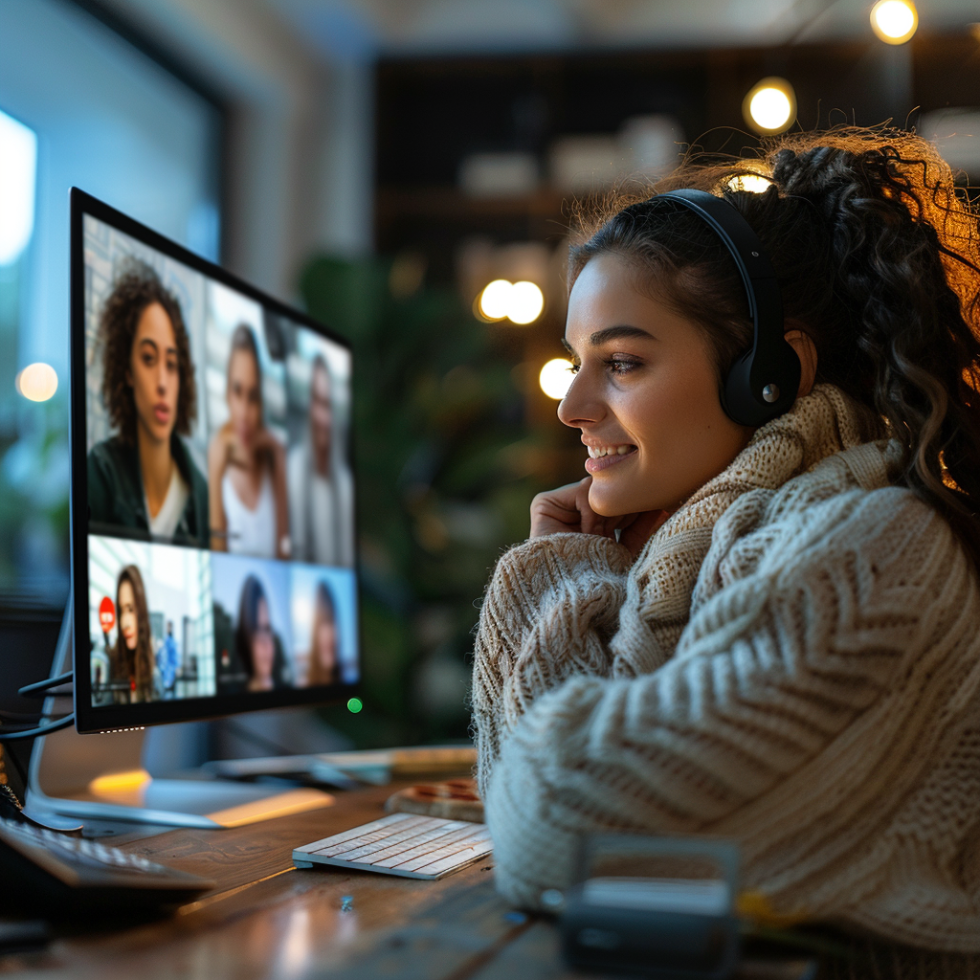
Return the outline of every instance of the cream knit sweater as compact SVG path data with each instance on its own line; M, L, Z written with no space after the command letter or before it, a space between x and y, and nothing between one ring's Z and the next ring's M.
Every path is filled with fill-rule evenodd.
M980 591L974 569L946 523L908 490L893 486L900 454L873 416L832 386L820 385L785 415L762 427L728 468L693 495L649 541L637 559L611 539L569 532L532 539L504 554L495 570L480 614L472 697L480 760L478 774L495 847L497 886L512 902L534 908L543 889L568 885L576 835L604 828L647 833L704 833L736 839L742 846L744 887L762 891L777 912L798 912L928 950L980 952Z

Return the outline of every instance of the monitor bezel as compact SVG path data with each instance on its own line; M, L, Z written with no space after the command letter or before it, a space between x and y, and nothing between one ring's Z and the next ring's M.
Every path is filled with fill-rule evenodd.
M73 652L75 727L79 733L101 733L169 723L204 720L260 710L316 704L338 703L360 693L363 668L363 651L360 610L358 546L355 533L355 592L358 681L324 686L146 702L128 705L93 706L91 702L88 541L87 420L85 373L85 297L84 218L87 214L201 274L215 280L351 352L351 342L327 326L262 291L80 189L73 186L70 191L70 467L70 560L72 593L74 597ZM356 482L353 440L348 437L348 459ZM354 364L351 359L351 382L353 386ZM354 521L357 528L356 501Z

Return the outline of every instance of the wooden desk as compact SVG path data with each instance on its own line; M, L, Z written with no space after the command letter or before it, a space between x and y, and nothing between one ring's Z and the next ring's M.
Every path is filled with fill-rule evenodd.
M178 977L196 980L271 978L293 980L313 977L415 980L491 980L529 976L546 980L567 976L559 964L557 937L552 925L515 913L493 890L492 860L487 859L437 882L338 869L295 870L291 858L292 848L380 817L384 801L399 784L337 794L334 807L229 830L176 830L126 843L105 840L164 864L210 877L218 886L171 917L152 923L58 938L46 952L0 957L0 973L78 980L152 980ZM341 912L342 896L352 896L352 910ZM528 955L537 961L529 971Z
M581 976L562 967L557 931L550 919L518 913L494 892L492 860L486 859L436 882L339 869L296 870L291 861L292 848L378 818L388 795L404 783L337 794L334 807L228 830L173 830L150 838L105 840L164 864L214 879L218 887L171 916L148 924L62 934L45 952L0 957L0 975L75 980L238 980L327 978L341 980L568 980ZM758 971L750 967L738 973L745 980L799 976L798 971ZM351 911L340 911L343 896L353 897Z

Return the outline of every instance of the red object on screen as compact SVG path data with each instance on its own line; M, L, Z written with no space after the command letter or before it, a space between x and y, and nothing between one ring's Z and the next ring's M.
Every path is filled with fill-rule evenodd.
M99 608L99 618L102 629L104 633L108 633L114 626L116 621L115 612L115 608L112 600L107 596L102 599Z

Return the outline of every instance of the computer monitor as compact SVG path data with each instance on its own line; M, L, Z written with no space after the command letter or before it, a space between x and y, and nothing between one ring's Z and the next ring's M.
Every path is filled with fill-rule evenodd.
M346 698L356 692L360 675L353 470L350 447L352 357L349 343L319 324L81 191L71 190L71 529L76 729L82 733L102 732Z

